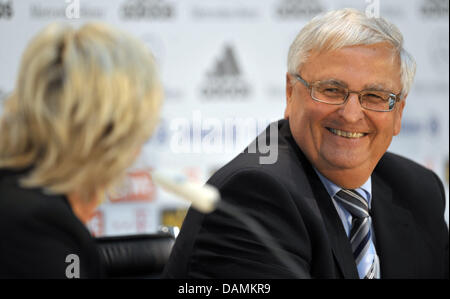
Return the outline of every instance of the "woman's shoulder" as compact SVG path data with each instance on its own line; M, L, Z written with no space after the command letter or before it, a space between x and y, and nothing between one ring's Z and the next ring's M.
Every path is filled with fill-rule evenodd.
M97 253L95 243L89 232L82 222L76 217L64 195L51 195L38 188L22 188L19 182L21 175L14 171L0 170L0 238L4 246L0 246L0 262L4 267L0 274L13 277L65 277L64 269L68 266L66 260L68 256L75 255L79 257L82 267L83 276L96 277L99 269Z

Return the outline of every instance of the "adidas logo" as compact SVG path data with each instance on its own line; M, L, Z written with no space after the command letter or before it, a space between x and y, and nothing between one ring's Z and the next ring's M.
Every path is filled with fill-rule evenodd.
M8 19L12 18L14 13L12 3L12 1L5 1L7 2L0 1L0 19Z
M423 0L421 7L420 5L420 10L423 16L432 18L435 17L448 17L449 15L449 1L447 0Z
M283 0L276 8L275 14L281 19L306 18L310 18L319 14L323 12L324 10L323 6L319 2L318 0Z
M214 68L211 72L208 73L208 76L219 77L239 76L240 72L232 48L226 45L225 49L224 54L222 58L218 60Z
M242 78L240 69L233 50L230 46L225 46L223 54L215 63L212 69L206 75L206 80L201 89L201 93L202 97L208 100L223 99L223 98L232 99L240 99L240 100L248 98L250 92L250 88L246 81Z
M158 20L162 20L169 19L175 16L175 9L173 5L161 0L127 0L120 8L120 15L122 19L128 20L151 19Z

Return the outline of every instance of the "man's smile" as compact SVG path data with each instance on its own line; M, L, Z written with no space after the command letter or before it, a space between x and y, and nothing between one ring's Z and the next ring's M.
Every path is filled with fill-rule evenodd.
M326 127L327 130L336 135L347 138L359 138L363 137L367 135L367 133L361 132L350 132L342 130Z

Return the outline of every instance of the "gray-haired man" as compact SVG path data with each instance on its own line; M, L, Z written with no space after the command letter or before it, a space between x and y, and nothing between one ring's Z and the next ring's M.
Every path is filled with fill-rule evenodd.
M281 253L269 249L263 239L257 237L240 221L219 210L209 215L203 215L191 209L185 220L165 272L165 277L178 278L437 278L448 277L448 230L444 220L445 195L442 183L433 172L405 158L386 152L393 137L400 133L402 114L415 71L415 61L403 48L402 35L395 26L380 18L368 18L363 13L350 9L342 9L316 17L303 28L290 48L286 84L287 105L284 119L278 122L278 160L272 164L259 164L260 154L244 152L220 170L208 182L218 187L225 202L233 205L253 218L268 232L281 249ZM271 137L268 129L260 138ZM290 260L285 264L280 256Z

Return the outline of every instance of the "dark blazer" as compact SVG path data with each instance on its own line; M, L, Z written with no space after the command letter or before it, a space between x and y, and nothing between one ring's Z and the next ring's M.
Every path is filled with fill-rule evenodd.
M20 172L0 169L0 278L66 278L66 268L70 265L75 265L73 260L69 259L66 263L66 257L71 254L78 254L80 265L80 278L97 278L102 276L99 255L94 241L89 232L79 219L75 216L65 196L52 196L44 194L40 189L29 189L21 188L18 183L18 178L23 175L24 171Z
M259 153L242 153L212 176L208 183L219 188L223 201L232 204L260 223L270 234L303 273L300 277L325 278L359 278L350 245L341 221L329 195L310 164L295 142L291 134L288 121L282 119L278 124L278 158L275 164L259 164ZM409 160L387 152L379 162L372 175L372 216L377 250L380 260L382 278L448 278L448 229L444 219L445 196L442 183L433 172ZM165 278L288 278L299 277L278 261L274 256L242 222L220 210L204 215L191 208L186 217L164 273ZM268 138L269 130L265 131L262 136Z

